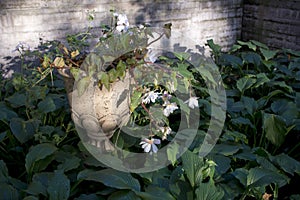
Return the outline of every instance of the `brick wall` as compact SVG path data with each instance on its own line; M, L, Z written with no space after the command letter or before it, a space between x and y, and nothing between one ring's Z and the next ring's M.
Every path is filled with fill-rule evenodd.
M108 20L108 10L112 8L123 10L128 16L131 24L137 24L141 22L148 22L155 25L172 22L174 30L182 32L202 47L208 39L213 39L225 49L231 46L241 35L242 9L242 0L172 0L147 0L143 1L135 0L116 0L114 1L106 0L14 0L0 0L0 57L8 55L15 55L11 52L19 42L24 41L33 47L37 45L40 37L50 40L55 39L63 40L66 34L84 30L90 24L86 19L86 10L95 10L96 17L91 25L98 28L100 23Z
M243 20L242 27L242 39L245 40L254 39L262 42L274 48L282 48L282 47L300 50L300 1L298 0L244 0Z

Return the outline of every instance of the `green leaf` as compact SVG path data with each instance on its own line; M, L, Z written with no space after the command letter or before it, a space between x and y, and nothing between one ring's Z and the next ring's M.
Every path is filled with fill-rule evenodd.
M212 182L207 182L209 183L201 183L198 188L197 188L195 192L197 199L202 200L220 200L222 199L224 195L224 191L221 190L216 187Z
M252 43L259 47L266 49L268 49L268 46L260 42L254 40L250 40Z
M120 190L122 191L118 191L111 194L108 198L108 200L140 200L140 199L134 192L126 190Z
M273 58L274 58L278 51L274 51L266 49L260 48L260 50L263 55L266 61L267 60L268 61L269 60Z
M233 124L240 125L248 125L252 128L256 128L255 127L252 123L248 118L240 117L236 117L238 118L235 118L231 120Z
M130 110L132 112L138 107L141 102L141 100L142 92L135 90L132 95L131 99Z
M196 184L196 174L200 169L203 165L203 159L201 158L197 155L188 150L182 156L183 167L188 179L190 182L192 187L194 187Z
M242 55L242 57L245 63L249 64L253 64L256 67L258 67L261 63L262 60L260 55L256 53L252 52L243 52Z
M18 191L13 187L4 182L0 182L0 199L3 200L13 200L20 199L20 196Z
M32 170L35 164L40 160L44 159L48 156L52 155L57 149L53 144L47 143L43 143L32 147L26 156L25 161L25 167L27 172L30 173Z
M244 91L252 87L256 82L257 81L253 78L245 76L245 77L240 78L237 82L237 84L236 82L238 90L242 93L244 93Z
M283 87L281 88L285 89L290 93L294 92L293 91L293 88L289 86L283 81L272 81L268 83L270 85L274 87L274 89L278 87L276 86Z
M243 46L247 46L248 48L254 50L252 51L256 51L256 45L254 45L250 40L249 42L237 41L237 43Z
M80 179L94 181L100 182L107 186L114 188L121 189L128 189L136 191L140 191L140 186L139 182L128 173L123 172L114 170L112 169L105 169L103 170L98 171L84 170L82 171L78 174L77 179Z
M274 113L278 115L279 115L285 119L287 123L291 125L293 124L293 120L298 118L299 112L297 107L295 103L290 101L286 99L279 99L271 104L271 108Z
M264 84L269 82L270 80L266 75L265 73L260 73L256 75L256 82L254 86L256 88Z
M274 144L274 145L279 146L284 142L286 136L290 130L290 129L287 128L285 123L282 118L281 118L278 116L277 115L264 113L263 128L266 134L266 138Z
M165 200L175 200L175 198L168 192L163 188L151 185L145 189L145 192L136 192L137 195L143 199L160 200L164 199Z
M91 81L89 76L87 76L82 78L77 82L77 86L76 84L77 87L79 97L80 96L82 96L90 84Z
M231 47L230 52L235 52L243 47L240 45L235 44Z
M277 155L270 158L272 161L274 163L286 172L292 175L293 177L294 173L296 173L300 175L300 162L289 156L283 153L278 155Z
M179 52L181 53L175 52L172 53L175 55L176 59L177 58L181 61L187 60L191 55L189 54L191 53L183 52Z
M237 56L228 54L222 54L220 57L220 62L226 66L232 66L232 67L237 69L241 67L243 64L243 62L241 58Z
M179 149L180 147L176 142L171 145L168 145L167 152L168 160L171 161L172 165L174 166L177 161L178 157L177 154L179 153Z
M268 169L261 168L255 167L257 168L251 168L247 177L247 186L254 187L264 187L271 184L271 183L275 183L279 185L279 187L281 187L287 184L289 180L289 178L288 177L282 174L275 172L272 171Z
M99 79L100 84L104 85L104 86L108 91L110 88L110 80L109 76L106 72L102 72L102 71L97 74L98 81Z
M19 93L14 93L13 95L5 99L8 101L8 102L12 104L11 106L15 108L22 107L20 106L25 106L26 104L26 100L27 98L25 94Z
M235 145L220 144L216 144L212 151L212 152L223 155L228 156L230 156L238 152L240 148L239 146Z
M215 54L219 54L221 51L221 46L219 46L219 45L214 43L212 39L208 40L207 39L207 44L212 50Z
M62 162L57 167L58 170L63 170L65 172L70 170L75 169L78 167L79 167L81 159L75 156L70 153L60 151L56 153L55 158L58 162Z
M70 181L67 177L63 172L62 170L58 170L54 172L54 176L50 179L49 186L47 189L47 191L49 195L49 199L52 200L66 200L69 198L70 192Z
M17 118L18 115L12 110L6 106L4 102L0 102L0 120L10 121L13 118Z
M52 112L56 110L56 106L52 98L48 97L45 98L45 99L38 103L38 107L41 112L46 113Z
M43 172L41 173L35 173L33 176L32 181L29 185L26 191L28 194L37 195L41 194L45 196L47 196L47 189L49 185L51 179L53 178L54 174L53 172Z
M247 170L244 168L239 168L237 169L231 173L236 179L238 179L241 184L246 187L247 185L247 177L249 173L248 170Z
M40 121L33 119L26 121L20 118L13 118L10 122L10 128L13 134L18 140L20 143L24 143L31 139L37 131L39 126Z
M4 161L2 160L0 160L0 182L6 182L7 179L9 175L8 174L8 170L6 165Z

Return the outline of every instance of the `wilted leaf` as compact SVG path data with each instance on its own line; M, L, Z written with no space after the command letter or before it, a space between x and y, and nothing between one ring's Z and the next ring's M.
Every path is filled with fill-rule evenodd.
M61 57L56 57L54 61L53 62L54 66L59 68L63 68L65 65L64 59Z
M73 51L71 53L71 58L75 58L76 56L80 54L81 53L77 50Z

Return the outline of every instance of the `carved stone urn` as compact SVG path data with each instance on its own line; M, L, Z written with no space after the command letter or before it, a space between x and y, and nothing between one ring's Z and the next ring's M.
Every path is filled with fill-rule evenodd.
M85 89L83 94L79 94L80 89L78 83L81 81L76 81L67 68L57 70L64 78L65 86L67 93L69 102L71 109L72 117L79 135L83 141L88 143L97 147L102 151L108 152L114 150L114 146L109 140L117 129L128 122L130 117L130 104L131 84L133 83L133 79L128 71L125 72L125 76L123 78L111 83L109 91L106 87L99 87L98 83L91 77L90 83Z

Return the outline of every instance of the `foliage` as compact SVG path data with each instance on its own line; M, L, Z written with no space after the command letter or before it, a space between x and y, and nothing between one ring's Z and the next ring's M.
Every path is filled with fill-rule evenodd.
M170 165L157 171L139 174L122 172L107 168L98 161L85 149L77 135L74 125L70 117L70 112L63 82L53 66L59 66L62 61L56 58L62 56L65 64L80 65L85 57L80 48L68 49L55 42L42 43L39 51L21 53L23 60L31 56L40 58L40 64L33 66L33 62L23 62L21 72L14 74L12 78L1 80L0 105L0 199L148 199L269 199L270 194L275 199L299 198L299 191L294 191L300 179L300 161L299 125L300 102L299 83L300 53L290 50L270 50L267 46L256 41L244 42L240 41L227 52L222 52L220 47L211 40L208 43L223 78L227 94L227 117L221 138L210 153L205 158L199 157L199 148L206 134L211 116L211 101L202 77L194 72L184 61L187 56L183 54L167 59L161 56L161 62L178 65L179 73L193 83L196 96L202 96L198 100L201 118L198 131L195 139L188 149L179 159L176 155L179 148L169 150L168 157ZM117 145L130 149L139 147L138 143L121 135L118 139L114 137L112 140L117 140ZM142 91L133 94L139 103L143 95ZM171 124L176 124L178 120L175 116ZM184 103L178 104L184 112ZM143 109L139 104L134 109Z

